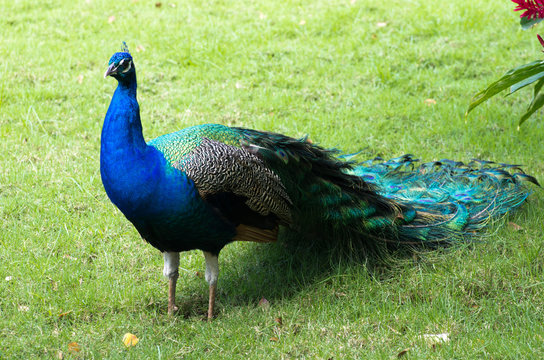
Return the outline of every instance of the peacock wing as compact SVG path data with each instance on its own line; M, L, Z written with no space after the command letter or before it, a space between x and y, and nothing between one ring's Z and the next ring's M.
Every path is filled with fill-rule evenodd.
M279 176L267 167L264 162L255 155L245 149L226 144L222 142L203 137L199 145L181 159L171 164L176 168L185 172L194 182L202 198L209 202L221 211L225 217L237 224L246 224L269 229L275 227L277 223L289 224L291 220L291 201Z

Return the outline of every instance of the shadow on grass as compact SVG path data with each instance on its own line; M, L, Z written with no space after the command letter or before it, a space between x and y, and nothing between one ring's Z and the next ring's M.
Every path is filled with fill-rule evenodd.
M264 298L273 303L291 299L335 275L345 273L352 267L360 268L356 272L364 274L368 281L382 281L395 276L394 265L406 260L412 260L415 252L405 251L392 251L386 259L380 259L370 256L362 256L360 252L355 252L333 246L320 245L308 246L307 242L302 243L294 233L285 232L277 243L269 244L235 243L224 248L220 256L220 272L216 308L216 314L221 313L224 309L240 307L257 307L260 299ZM205 319L208 302L207 282L202 278L197 282L192 282L186 286L182 293L178 291L176 299L179 310L176 315L186 318L198 318ZM166 311L166 301L151 305L161 313Z

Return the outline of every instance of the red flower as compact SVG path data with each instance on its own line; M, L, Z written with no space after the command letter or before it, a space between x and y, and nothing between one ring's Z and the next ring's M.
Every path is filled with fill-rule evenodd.
M525 11L519 16L522 18L533 19L540 18L544 18L544 0L511 0L518 5L513 11Z

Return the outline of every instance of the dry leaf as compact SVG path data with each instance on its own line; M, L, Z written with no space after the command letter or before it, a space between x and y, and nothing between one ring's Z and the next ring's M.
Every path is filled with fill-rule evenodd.
M108 23L110 24L114 22L116 18L114 17L116 16L112 15L108 17Z
M407 349L404 349L397 354L398 359L399 358L404 356L409 350L409 348L405 348Z
M73 353L77 353L81 351L81 349L80 345L76 342L72 342L68 344L68 351Z
M155 5L158 9L159 8L162 6L162 3L160 2L156 2Z
M432 99L433 98L429 98L424 101L426 105L431 106L431 105L435 105L437 103L436 100Z
M277 317L273 320L280 325L282 325L282 317Z
M139 340L135 335L130 333L126 333L123 337L123 342L126 347L131 347L136 345L139 341Z
M303 19L301 19L299 23L299 25L305 25L306 23L307 22Z
M278 338L276 337L271 337L270 340L271 341L277 342L278 340Z
M70 311L64 312L58 315L59 319L60 318L64 317L73 312L73 310L68 310Z
M268 309L270 306L270 304L268 300L264 298L261 298L261 299L258 304L261 307L265 309Z
M64 359L64 355L62 351L60 349L57 353L57 359L63 360Z
M524 230L522 229L524 228L519 225L513 222L508 222L508 225L515 231L519 231Z
M387 26L387 23L386 22L379 22L375 25L379 28Z

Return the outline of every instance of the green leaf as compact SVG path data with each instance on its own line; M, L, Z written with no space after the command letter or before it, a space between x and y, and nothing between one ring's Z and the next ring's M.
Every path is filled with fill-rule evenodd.
M530 84L544 77L544 71L543 71L526 79L515 84L510 87L510 93L509 95Z
M519 66L506 72L505 75L495 82L491 84L485 89L474 95L465 114L465 118L476 107L483 102L486 101L498 93L512 86L530 78L539 73L544 71L544 61L538 60L533 62Z
M520 19L520 24L523 30L526 30L539 23L544 20L544 18L542 18L528 19L524 17Z
M540 91L544 84L544 79L542 79L535 85L534 89L533 98L534 101L534 99Z
M527 110L525 114L523 114L519 121L518 126L520 126L535 112L544 105L544 94L538 94L538 93L544 84L544 79L543 79L536 85L535 86L535 91L533 99Z

